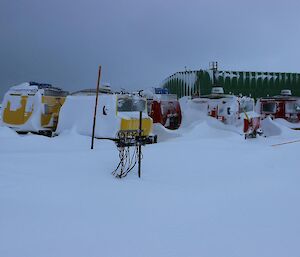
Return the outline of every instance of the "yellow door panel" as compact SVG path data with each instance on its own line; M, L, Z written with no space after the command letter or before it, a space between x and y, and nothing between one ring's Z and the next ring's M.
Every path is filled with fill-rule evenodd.
M15 110L11 110L11 102L9 101L8 100L7 105L4 109L3 116L3 121L8 124L15 125L22 125L26 123L31 116L33 111L33 110L30 112L26 112L26 105L28 96L15 96L20 98L20 101L21 105L19 109Z
M138 130L139 128L139 119L121 119L121 130ZM142 135L145 136L149 135L152 131L152 119L148 118L143 118L142 121L142 128L143 132Z
M44 105L44 112L41 117L41 123L42 127L56 129L59 112L61 107L65 101L65 97L46 96L42 96L42 102ZM53 123L49 124L52 118L53 118Z

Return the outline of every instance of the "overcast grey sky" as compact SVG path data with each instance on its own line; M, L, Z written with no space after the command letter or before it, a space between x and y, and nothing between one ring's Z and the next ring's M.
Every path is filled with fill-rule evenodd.
M300 71L300 15L299 17L300 1L218 0L187 0L183 1L173 0L46 0L0 0L0 97L10 86L26 81L48 82L72 91L84 88L90 88L96 86L98 64L103 64L102 82L110 82L113 88L135 89L158 85L163 79L186 66L190 69L207 68L209 61L215 60L219 62L220 69L235 70L272 71Z

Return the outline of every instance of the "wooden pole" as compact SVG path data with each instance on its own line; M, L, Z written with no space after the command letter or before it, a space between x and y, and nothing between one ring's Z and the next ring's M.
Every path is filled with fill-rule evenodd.
M140 111L139 120L139 138L138 153L138 176L140 179L141 175L141 151L142 135L142 111Z
M94 108L93 128L92 134L91 149L95 148L94 147L94 138L95 134L96 118L98 102L99 89L100 85L101 73L101 66L100 64L98 71L98 77L96 91L95 110Z

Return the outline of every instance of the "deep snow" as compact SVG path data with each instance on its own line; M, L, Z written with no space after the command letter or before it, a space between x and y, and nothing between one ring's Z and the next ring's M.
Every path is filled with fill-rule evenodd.
M299 158L300 142L275 146L271 145L289 141L300 140L300 132L282 128L275 123L280 132L271 137L246 140L236 132L222 129L223 125L210 119L194 122L187 116L182 128L171 135L169 131L159 128L166 137L156 145L149 145L143 148L142 178L138 179L135 171L123 180L115 179L111 174L118 162L118 153L114 143L107 141L96 141L95 150L90 150L90 138L69 132L54 138L32 135L19 136L8 128L0 127L0 256L11 257L62 257L69 256L142 257L154 256L169 257L180 256L265 257L300 256L300 206L300 177Z

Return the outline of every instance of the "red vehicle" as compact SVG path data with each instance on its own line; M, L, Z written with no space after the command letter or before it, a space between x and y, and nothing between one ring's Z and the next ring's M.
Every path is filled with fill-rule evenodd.
M248 117L247 114L245 118L244 116L244 123L243 130L245 137L245 139L250 138L255 138L257 134L262 135L262 133L260 121L260 117L258 116Z
M172 130L178 129L181 125L182 117L180 105L176 95L174 94L169 94L166 89L155 89L155 93L146 95L147 99L147 107L149 116L153 119L153 123L160 123L165 127Z
M300 122L300 97L296 97L292 96L291 91L292 90L282 90L280 95L271 97L265 97L258 100L257 105L258 112L261 113L263 118L267 117L265 116L269 116L272 118L281 118L287 120L287 121L292 123L296 123Z

